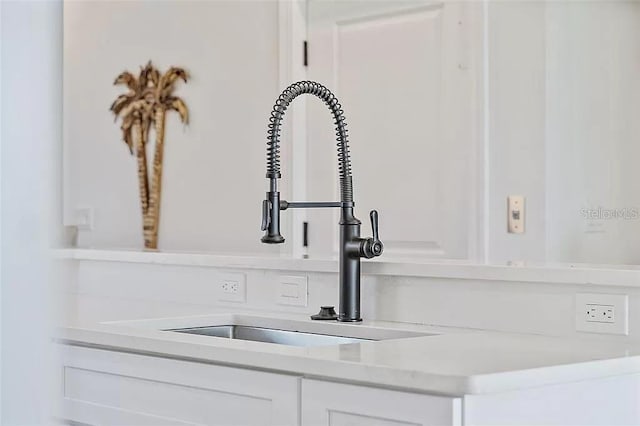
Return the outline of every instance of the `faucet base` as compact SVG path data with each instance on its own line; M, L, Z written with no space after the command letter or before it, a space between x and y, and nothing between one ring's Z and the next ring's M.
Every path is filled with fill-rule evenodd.
M263 243L270 244L279 244L284 243L285 239L280 235L266 235L261 238L261 242Z
M322 320L326 321L333 320L337 320L338 317L333 306L321 306L319 313L311 316L310 318L313 320Z
M355 319L345 318L337 318L337 321L342 322L362 322L362 318Z

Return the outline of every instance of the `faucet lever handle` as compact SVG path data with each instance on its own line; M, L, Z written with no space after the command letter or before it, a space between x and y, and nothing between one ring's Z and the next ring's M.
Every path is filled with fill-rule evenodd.
M378 226L378 214L377 210L371 210L370 215L371 224L372 228L373 240L375 241L379 241Z
M262 231L266 231L269 225L270 219L270 204L269 200L265 199L262 204L262 220L261 229Z
M360 251L360 255L365 258L370 259L381 255L383 251L383 243L379 240L378 225L378 213L376 210L372 210L370 213L371 224L373 237L371 238L361 240Z

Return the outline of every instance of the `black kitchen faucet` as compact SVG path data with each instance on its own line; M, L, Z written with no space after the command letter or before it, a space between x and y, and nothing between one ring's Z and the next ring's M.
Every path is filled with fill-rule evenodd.
M354 207L350 156L348 144L345 118L340 103L330 90L318 83L310 81L301 81L288 86L278 98L271 113L268 133L267 152L267 176L271 183L262 207L262 230L266 231L261 240L263 243L276 244L286 241L280 233L280 211L292 208L341 208L340 226L340 295L338 321L349 322L357 322L362 321L360 309L360 258L372 258L382 255L383 245L378 236L378 213L374 209L370 213L373 238L360 238L361 223L353 214ZM279 147L281 122L287 108L296 97L303 94L309 94L317 96L328 106L334 118L338 151L341 202L288 202L280 199L277 180L281 177Z

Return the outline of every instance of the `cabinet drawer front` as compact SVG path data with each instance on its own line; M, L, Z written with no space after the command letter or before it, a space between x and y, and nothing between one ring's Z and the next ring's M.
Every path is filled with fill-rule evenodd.
M147 424L151 425L170 424L240 425L298 425L298 397L299 379L295 377L235 368L81 347L63 346L63 356L62 417L72 420L92 424Z
M333 426L392 426L461 425L461 402L459 398L444 397L389 390L355 385L344 384L307 379L302 379L302 426L328 425Z

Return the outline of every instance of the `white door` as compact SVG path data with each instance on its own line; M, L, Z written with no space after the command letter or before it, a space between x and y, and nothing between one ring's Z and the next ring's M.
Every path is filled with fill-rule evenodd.
M323 83L336 94L343 107L348 125L353 166L354 194L357 216L363 221L363 235L370 235L369 211L376 208L380 214L380 234L385 246L385 256L467 258L474 255L477 194L476 187L477 121L480 61L473 57L482 45L480 25L481 7L480 2L309 0L308 5L309 78ZM337 164L333 123L325 104L311 99L307 103L308 143L308 200L333 200L338 198ZM336 228L337 212L309 211L310 254L333 252L337 250L337 232L327 232Z

